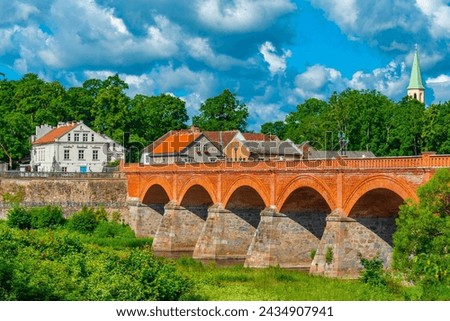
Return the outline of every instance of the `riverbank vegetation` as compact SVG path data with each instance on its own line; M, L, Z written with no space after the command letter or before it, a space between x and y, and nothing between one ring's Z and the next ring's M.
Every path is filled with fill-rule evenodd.
M394 240L392 269L388 271L383 270L383 263L377 258L362 260L363 270L359 280L333 279L310 275L304 272L273 267L261 269L251 269L240 266L219 267L214 264L203 264L190 258L171 260L154 257L151 250L152 240L147 238L137 239L129 226L119 223L117 214L108 215L103 209L84 208L65 220L60 208L48 207L28 209L15 205L9 210L7 221L0 221L0 300L202 300L313 301L390 300L450 300L450 169L441 169L436 172L432 179L418 190L420 202L416 204L411 202L401 206Z

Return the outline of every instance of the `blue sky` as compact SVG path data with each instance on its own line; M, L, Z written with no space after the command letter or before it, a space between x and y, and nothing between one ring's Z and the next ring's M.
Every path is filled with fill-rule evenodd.
M419 45L423 77L427 89L426 104L450 100L450 1L444 0L160 0L0 0L0 70L10 79L18 79L25 73L35 73L47 81L59 80L65 86L79 86L88 78L103 78L116 73L130 85L129 95L171 93L185 100L191 117L197 113L200 105L205 99L220 94L226 87L235 93L250 109L249 129L259 130L259 125L268 121L280 120L298 104L311 97L328 99L331 93L349 88L377 90L395 100L399 100L406 94L415 43Z

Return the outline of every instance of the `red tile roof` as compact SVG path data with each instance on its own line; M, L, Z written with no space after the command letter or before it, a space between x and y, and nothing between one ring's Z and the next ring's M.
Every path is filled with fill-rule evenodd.
M272 141L277 139L277 137L273 135L268 135L260 133L243 133L242 135L244 136L245 140L252 141Z
M56 142L54 141L70 131L78 125L77 123L71 123L71 124L60 126L56 128L55 128L48 133L36 140L33 144L46 144Z
M237 130L232 130L234 131L206 131L202 133L212 142L219 145L223 148L225 147L231 142L238 132Z
M152 152L154 154L173 154L181 152L185 148L191 143L197 139L201 134L200 132L193 132L195 133L184 131L175 131L170 133L164 140L159 140L158 144L154 144Z

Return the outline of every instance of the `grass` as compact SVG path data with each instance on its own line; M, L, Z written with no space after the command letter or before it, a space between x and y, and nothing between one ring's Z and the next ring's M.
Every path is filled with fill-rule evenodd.
M405 300L404 296L400 293L395 293L384 287L378 287L365 284L357 280L347 280L326 278L317 276L312 276L307 273L293 270L287 270L276 267L261 269L252 269L241 266L219 267L213 264L204 265L189 258L183 258L175 261L178 270L186 276L195 281L197 294L206 300L219 301L361 301L369 301L382 300L386 301Z

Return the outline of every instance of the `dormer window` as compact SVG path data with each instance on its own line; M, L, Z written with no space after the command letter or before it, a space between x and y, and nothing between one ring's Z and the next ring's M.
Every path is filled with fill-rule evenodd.
M67 136L67 140L70 141L71 141L71 136L70 132Z
M83 133L83 142L87 142L88 140L88 133Z
M91 134L91 142L94 142L94 134Z
M80 140L79 133L75 133L74 136L74 141L77 142Z

